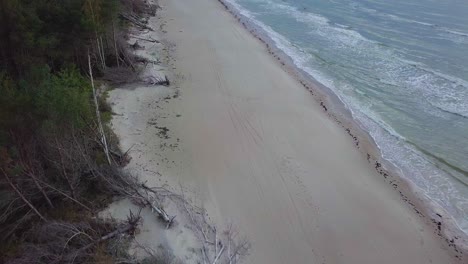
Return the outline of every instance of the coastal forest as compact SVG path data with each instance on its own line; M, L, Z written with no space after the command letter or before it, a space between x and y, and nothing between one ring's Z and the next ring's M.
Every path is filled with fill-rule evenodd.
M116 234L131 231L132 225L123 227L96 218L96 213L106 205L118 191L115 185L116 177L120 177L118 167L125 162L124 154L119 152L115 138L107 125L111 116L110 108L105 101L105 89L94 88L112 80L113 76L124 76L132 73L134 60L126 50L125 34L129 24L140 23L138 17L145 13L155 12L155 6L149 6L145 1L131 0L0 0L0 263L113 263L122 253L115 249L111 254L106 242Z

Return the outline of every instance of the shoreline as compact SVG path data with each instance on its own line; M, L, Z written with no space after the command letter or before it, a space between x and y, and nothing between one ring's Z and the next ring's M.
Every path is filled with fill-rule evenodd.
M353 116L352 112L338 96L329 88L319 82L303 70L297 67L290 56L286 54L283 50L275 46L275 42L264 29L250 21L251 19L238 10L239 9L227 0L217 0L225 9L231 15L235 18L240 25L248 31L265 46L269 54L277 60L278 65L291 75L312 95L315 100L322 108L324 113L345 130L347 134L351 137L356 147L361 153L375 169L395 191L398 191L403 201L414 210L414 213L424 218L426 223L432 225L438 236L459 254L466 257L468 254L468 236L456 222L452 215L426 195L422 193L418 186L400 172L398 167L383 158L380 148L368 131Z
M151 185L166 185L175 191L182 183L189 198L207 209L210 219L219 226L227 222L233 223L241 235L246 234L254 247L246 263L428 263L461 263L451 247L441 243L433 229L407 206L402 199L378 174L381 165L371 168L374 161L363 152L364 145L373 143L353 130L345 131L350 125L331 116L331 98L314 88L317 84L302 81L284 62L268 53L263 44L213 0L201 0L197 3L181 0L159 0L162 10L150 22L152 26L159 27L160 53L147 50L146 55L160 58L171 81L171 88L137 86L133 90L117 89L111 93L111 100L118 111L112 122L116 133L121 139L122 150L132 147L130 170ZM147 244L167 243L173 251L191 263L196 260L190 248L195 244L186 231L183 235L178 228L166 234L161 232L159 240L150 237L163 231L160 227L151 227L153 219L149 213L141 234ZM116 205L118 211L128 211L126 206ZM179 228L185 229L183 221Z
M373 142L369 138L365 138L366 133L359 134L352 125L354 125L350 119L339 120L335 114L330 117L336 122L354 139L354 144L359 140L361 146L367 144L372 146ZM302 79L302 84L301 82L301 78L298 78L300 73L294 72L292 67L288 68L287 64L283 65L284 61L281 60L280 56L274 54L272 50L268 55L273 55L271 59L285 70L295 78L297 82L301 83L301 85L305 87L309 86L308 90L315 91L310 87L314 87L318 84L314 83L309 83L309 80ZM319 93L321 90L316 90L315 98L316 102L318 96L318 103L322 109L326 110L325 109L332 105L333 100L339 100L328 94L323 92ZM409 202L413 214L418 214L414 212L419 212L419 216L423 212L424 206L421 205L417 199L413 199L414 201ZM389 177L389 173L383 170L382 165L377 158L376 160L369 162L371 163L375 163L374 169L380 174ZM244 24L245 29L258 41L259 36L245 25ZM400 185L400 190L412 188L403 182L397 184ZM437 229L439 228L438 221L435 225L431 224L431 229L435 230L434 233L437 233ZM364 156L370 152L367 148L364 153L363 148L359 148L359 150L362 154ZM242 28L242 23L239 18L234 15L237 21L235 22ZM262 46L267 46L267 49L272 49L268 45L266 41L259 40L262 42ZM408 201L408 198L404 196L404 194L400 193L400 199ZM327 115L331 116L332 109L327 109ZM451 241L447 241L449 245L447 246L450 248L454 246ZM429 220L424 220L425 224L429 224ZM375 147L374 150L376 152L379 150ZM393 180L392 184L395 184L396 180ZM410 190L406 193L412 193ZM459 250L456 247L455 252ZM461 256L457 256L457 258L461 258ZM377 157L378 153L374 155ZM233 16L230 13L229 16ZM221 10L223 8L220 6ZM393 192L395 190L390 190ZM208 7L205 9L208 10ZM389 189L387 184L387 188Z

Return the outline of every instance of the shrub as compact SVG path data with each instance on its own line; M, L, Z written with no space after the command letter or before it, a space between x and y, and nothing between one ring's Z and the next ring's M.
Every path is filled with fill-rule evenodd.
M70 68L62 71L55 75L51 75L43 81L36 91L34 100L37 111L45 120L43 126L51 127L55 127L67 124L77 127L83 127L86 121L90 121L92 117L91 98L92 91L88 81L74 68Z

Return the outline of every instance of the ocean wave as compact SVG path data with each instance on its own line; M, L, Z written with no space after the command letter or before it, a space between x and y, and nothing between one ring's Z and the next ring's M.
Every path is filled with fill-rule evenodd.
M356 100L349 94L356 93L364 94L348 83L339 82L333 77L322 70L314 66L314 56L307 52L287 38L256 18L254 14L245 9L234 0L223 0L231 5L236 13L240 14L248 19L248 24L258 30L268 43L277 48L290 58L295 66L308 74L318 82L331 89L351 112L354 119L375 141L382 154L383 158L400 170L402 175L416 186L421 192L450 213L455 219L460 228L468 233L468 197L465 186L461 186L448 174L442 170L436 168L436 161L411 145L409 141L389 124L376 112L372 108L376 105L382 105L383 101L365 102ZM398 88L405 97L417 100L417 104L427 106L429 111L457 112L453 114L468 114L468 109L461 110L468 100L468 94L464 94L463 90L468 91L467 85L464 80L429 69L426 65L401 58L389 48L367 39L357 32L342 25L332 25L328 19L319 15L304 11L284 3L279 4L270 0L260 1L266 5L270 12L287 15L307 25L311 33L319 35L323 40L323 45L333 51L337 57L340 51L347 50L346 54L352 54L351 61L362 61L371 58L368 68L377 72L382 85L391 85L390 93ZM459 94L453 94L454 85L460 85ZM463 97L464 102L456 100ZM319 56L322 61L328 60Z
M366 41L373 42L370 40L365 38L358 32L354 30L348 26L339 24L332 24L329 19L318 14L303 10L301 10L298 8L284 3L280 3L268 1L266 7L272 12L277 12L281 11L285 14L295 19L296 21L304 23L314 29L319 30L323 29L325 33L325 31L333 30L336 34L333 36L343 35L347 39L343 39L342 43L343 42L353 43L357 41Z
M468 117L468 82L456 77L441 73L429 68L424 64L402 58L394 53L389 47L363 37L359 32L340 25L331 24L328 19L320 15L303 10L285 3L280 3L269 0L264 0L260 1L270 12L293 18L299 23L303 23L310 29L309 34L313 34L327 40L325 44L335 50L352 49L354 53L352 59L360 61L369 59L368 71L380 71L381 73L378 79L381 84L389 84L396 87L405 87L414 96L419 96L426 101L419 102L436 108L428 111L438 110L457 115ZM335 93L340 92L335 87L331 77L316 69L312 69L307 63L311 61L311 56L292 43L286 38L255 18L251 13L247 16L254 20L271 38L279 49L283 50L294 62L298 67L310 74L320 82L333 89ZM321 61L326 62L327 60L320 56ZM419 21L411 20L411 22L419 23ZM341 100L346 102L343 95ZM372 76L370 72L366 75ZM295 46L293 50L290 46Z
M379 13L383 16L391 19L395 21L410 23L415 24L421 25L429 27L437 27L437 25L435 24L415 20L402 17L397 15L384 13Z
M468 44L468 33L466 33L459 31L442 27L440 27L438 28L439 32L438 34L441 38L442 39L449 40L455 43L462 44Z
M350 5L353 9L366 12L370 15L376 15L383 18L389 18L392 20L400 22L404 22L413 24L417 24L425 26L432 27L436 26L435 24L411 19L400 16L397 14L391 14L380 11L373 8L369 8L361 4L353 4L355 5Z
M407 139L398 133L388 124L381 118L373 114L370 109L372 105L363 106L362 102L355 101L341 93L336 89L336 85L331 77L317 69L312 68L309 64L312 56L295 45L282 35L278 33L269 26L256 19L251 12L244 11L248 18L253 20L251 22L260 27L273 42L275 46L285 53L293 62L295 66L307 73L317 81L327 87L331 88L346 107L349 110L353 113L358 109L359 112L364 113L388 133L402 141ZM285 4L279 4L272 6L273 2L267 0L262 3L268 3L269 8L278 10L277 7L291 15L301 22L309 22L317 23L321 25L326 25L331 28L329 20L319 15L304 12ZM366 39L361 35L358 32L340 27L333 28L337 34L343 33L348 36L340 41L350 43L357 41L366 41L369 43L377 43ZM356 89L348 84L341 84L341 88L349 87L343 90L356 91ZM242 8L240 5L234 6L237 9ZM319 56L318 56L321 61L327 61ZM349 38L355 38L354 41L349 41ZM301 14L306 14L302 18ZM395 82L393 85L397 85Z
M453 179L453 175L448 174L444 171L435 168L436 161L423 153L410 142L392 134L385 130L371 118L364 114L360 113L355 114L357 119L363 127L374 139L381 153L383 159L389 162L400 171L400 175L402 175L413 184L419 193L429 198L429 200L435 202L438 207L442 208L446 211L453 217L458 228L468 234L468 198L465 190L466 186Z
M446 103L434 102L430 102L431 105L436 108L446 113L458 116L464 118L468 118L468 109L459 109L459 103L452 103L444 102Z
M419 78L414 78L411 84L423 94L431 105L445 112L463 117L468 118L468 82L462 79L436 71L418 63L416 67L421 73Z
M450 29L442 27L441 28L441 29L448 33L460 36L467 37L468 37L468 33L463 32Z
M382 18L387 18L397 22L400 22L412 24L419 25L431 28L441 33L445 33L453 35L464 38L468 38L468 32L466 32L459 30L449 28L436 24L423 21L416 20L402 16L402 15L386 13L372 8L368 8L362 5L358 4L352 6L355 8L367 13L370 15L376 15Z

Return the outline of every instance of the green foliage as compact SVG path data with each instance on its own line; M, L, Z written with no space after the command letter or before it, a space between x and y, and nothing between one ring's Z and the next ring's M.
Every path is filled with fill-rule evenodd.
M24 239L23 235L36 228L34 223L38 218L32 213L28 213L29 207L24 205L7 182L8 177L2 177L2 172L9 176L13 183L41 213L48 212L61 212L63 215L43 214L49 219L59 219L67 221L82 220L83 216L76 208L70 208L67 200L43 186L54 186L73 195L86 195L83 199L92 201L95 207L102 198L102 184L95 177L85 177L90 171L100 168L108 172L106 157L95 140L97 136L94 131L95 119L91 85L86 75L88 66L87 55L89 50L93 59L97 49L96 38L100 40L102 45L100 49L113 48L112 44L108 45L114 33L110 26L114 24L120 0L0 0L0 170L0 207L3 211L11 209L12 213L1 219L0 232L6 236L0 238L0 256L5 257L13 257L19 253L17 243ZM101 101L101 109L104 122L109 121L111 117L110 107ZM39 180L39 184L31 182L32 174ZM49 197L54 205L48 207ZM104 50L104 55L112 53ZM46 195L40 193L45 189ZM24 216L22 222L18 221Z
M22 124L27 117L27 113L28 113L32 106L32 97L28 94L24 92L19 89L17 84L5 73L0 73L0 130L4 131L12 128ZM2 132L2 138L5 138L5 132ZM23 112L26 115L22 115Z
M96 36L104 33L111 24L117 13L119 0L63 0L59 1L41 0L0 0L0 53L0 69L5 69L15 75L23 75L31 65L46 64L55 71L60 69L68 63L80 64L80 59L89 47L93 47Z
M91 109L91 97L92 91L88 80L81 76L76 69L72 68L61 71L57 74L44 79L44 81L37 90L36 95L34 100L36 108L40 114L44 117L48 126L57 126L61 124L70 124L77 127L82 127L85 125L84 121L90 120L92 115Z
M69 125L78 128L84 127L86 121L89 122L93 118L91 100L92 91L88 80L82 76L76 68L69 68L61 71L56 74L52 74L47 66L33 68L29 73L27 79L22 79L17 86L6 74L0 75L0 91L2 95L0 98L0 130L8 128L17 125L26 124L33 125L33 123L40 127L48 129L63 128Z
M98 33L102 33L106 28L112 21L114 19L118 9L118 5L119 5L118 1L112 0L84 0L83 7L83 11L84 15L85 23L92 28L92 30Z

